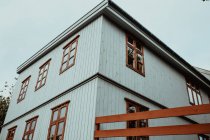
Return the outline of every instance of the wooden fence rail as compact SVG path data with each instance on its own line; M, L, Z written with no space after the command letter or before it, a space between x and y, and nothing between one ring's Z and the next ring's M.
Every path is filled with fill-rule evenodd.
M137 120L152 119L162 118L175 117L185 116L192 115L209 114L210 112L210 104L207 104L203 105L183 107L182 107L167 109L158 110L142 112L125 114L115 115L108 116L96 117L96 125L95 138L100 138L117 137L138 136L155 136L172 135L176 135L197 134L210 134L210 123L204 124L194 124L186 125L166 126L151 127L143 128L129 128L125 129L105 130L99 130L100 128L100 124L104 123L108 123L121 122Z

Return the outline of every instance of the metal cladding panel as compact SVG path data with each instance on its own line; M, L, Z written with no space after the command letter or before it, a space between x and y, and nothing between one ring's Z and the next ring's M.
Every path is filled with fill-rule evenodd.
M6 117L5 123L6 123L15 118L43 103L70 88L88 78L98 72L101 37L101 31L102 17L99 17L94 21L64 42L52 51L31 66L21 73L19 77L13 93L11 102L8 113ZM60 69L63 53L63 47L78 35L80 35L78 42L75 65L61 74L60 74ZM35 88L38 76L39 71L39 67L44 63L51 58L49 69L47 77L46 84L41 88L36 91L35 92ZM31 76L25 99L17 104L17 101L21 87L22 81L30 75Z
M100 79L98 81L97 97L96 106L96 116L103 116L121 114L125 114L126 112L126 103L125 98L129 99L142 105L149 108L149 110L157 110L161 109L153 104L127 92L107 82ZM153 119L149 120L149 125L150 127L155 126L159 126L178 125L189 124L188 122L180 118L174 117L170 117L172 118ZM184 135L182 136L162 136L150 137L151 140L191 140L195 139L195 140L199 137L196 135ZM121 129L127 128L126 127L126 122L119 122L115 123L108 123L100 125L100 130ZM126 138L122 137L118 138L105 138L107 139L100 138L100 140L126 140Z
M93 140L95 124L95 111L96 103L97 83L97 79L91 81L69 93L40 108L16 121L4 127L2 130L0 137L1 140L5 140L7 135L8 129L16 125L17 125L17 128L15 134L14 140L18 140L22 139L26 124L25 121L33 117L38 115L38 118L34 134L33 140L45 140L47 139L48 129L50 123L51 115L51 108L52 108L65 102L70 100L70 102L68 108L67 118L66 123L64 136L64 140Z
M148 49L148 48L144 47L145 76L145 77L137 73L131 69L126 66L126 31L119 28L114 24L106 18L103 18L102 31L102 39L100 55L100 61L99 72L109 78L121 84L126 87L131 89L152 100L170 108L174 107L185 106L190 106L189 102L188 95L186 87L186 81L184 75L183 75ZM209 103L207 95L204 90L200 90L203 98L203 103ZM200 122L206 122L207 119L199 119Z

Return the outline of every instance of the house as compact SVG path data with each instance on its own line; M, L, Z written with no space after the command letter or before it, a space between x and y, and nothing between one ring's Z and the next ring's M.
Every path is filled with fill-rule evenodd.
M33 140L94 140L95 121L95 117L99 116L137 112L177 107L206 104L209 104L210 86L210 81L161 41L134 19L114 3L112 1L104 0L89 12L17 68L17 72L19 76L17 83L15 87L7 115L2 130L0 140L20 140L18 139ZM172 125L202 123L210 122L210 117L208 113L207 115L178 117L154 120L143 120L100 125L102 129L143 127L161 125ZM120 140L145 140L149 139L160 140L187 140L208 139L208 135L185 135L183 136L133 137L123 138L109 138Z

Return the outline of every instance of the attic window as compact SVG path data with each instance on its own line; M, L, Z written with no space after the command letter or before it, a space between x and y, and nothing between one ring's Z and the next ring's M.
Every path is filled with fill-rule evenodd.
M60 74L62 73L71 67L75 64L76 55L78 43L79 36L78 36L75 38L68 44L63 48L63 52L62 63L60 69Z
M126 63L127 67L128 67L139 73L144 76L145 75L144 60L144 55L143 46L144 46L143 42L140 41L136 39L130 35L127 35L126 38Z
M36 85L35 90L37 90L44 86L46 82L48 72L49 68L50 62L51 59L50 59L44 63L40 68L38 77Z
M189 99L190 104L193 105L199 105L204 104L202 102L202 98L199 90L197 86L191 82L187 81L187 88Z
M28 87L30 78L32 76L27 77L22 83L22 84L21 88L17 102L18 103L22 101L25 97Z

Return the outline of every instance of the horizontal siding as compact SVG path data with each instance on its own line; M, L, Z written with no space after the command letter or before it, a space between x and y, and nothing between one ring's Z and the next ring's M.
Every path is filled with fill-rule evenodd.
M94 131L95 113L96 99L97 87L97 79L95 79L79 88L65 95L41 108L18 120L8 125L2 129L2 134L1 132L0 140L5 140L7 135L7 130L12 127L16 125L17 125L17 127L15 135L14 140L18 140L22 139L25 127L25 121L35 116L39 115L36 126L33 140L46 140L47 138L48 129L50 121L51 113L51 108L52 108L66 101L70 100L70 104L69 104L67 117L64 138L64 140L92 140L93 138Z
M102 18L100 17L94 21L83 29L67 40L55 49L38 61L20 74L18 81L13 92L11 103L8 112L5 122L6 123L15 118L43 103L59 94L68 89L88 78L94 74L98 72L99 60L100 45L101 33L101 28ZM63 52L63 47L69 42L77 35L80 35L78 45L75 65L60 75L59 74ZM49 59L50 57L51 59L50 65L49 69L46 83L43 87L36 91L35 92L35 87L39 72L39 68L43 63ZM21 86L21 82L30 75L31 75L29 86L24 100L17 104L17 100Z
M173 107L185 106L189 106L188 94L186 88L186 84L185 77L174 68L170 66L170 65L166 63L160 58L145 47L144 49L145 67L145 77L137 73L126 66L126 44L125 40L126 36L126 32L116 26L107 19L103 17L102 32L102 41L100 55L100 61L99 72L111 79L135 91L152 100L170 108ZM209 103L206 92L204 90L200 90L205 104ZM196 121L202 122L206 122L209 115L202 118Z
M151 103L133 95L125 91L102 80L99 80L98 83L97 95L96 116L104 116L109 115L122 114L126 113L126 105L125 98L127 98L136 102L149 108L149 110L156 110L161 109ZM164 118L162 119L157 119L149 120L149 126L162 126L175 125L187 124L189 123L180 118ZM197 135L189 135L187 136L172 136L154 137L150 137L150 140L197 140ZM101 125L100 128L101 130L114 129L122 129L126 128L126 124L125 122L122 122L118 123L110 123ZM104 139L102 138L99 140L126 140L126 138L108 138Z

